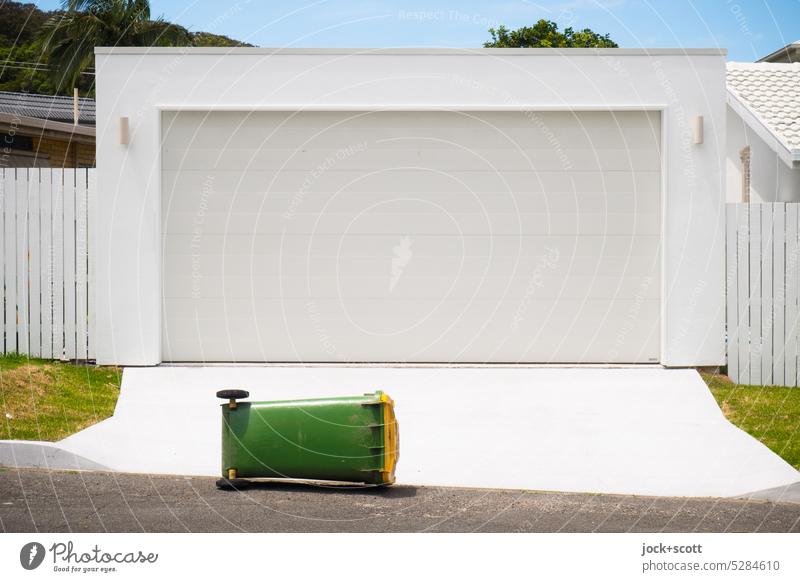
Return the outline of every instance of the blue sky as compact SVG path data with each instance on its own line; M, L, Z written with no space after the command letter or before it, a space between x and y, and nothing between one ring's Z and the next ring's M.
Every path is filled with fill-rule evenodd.
M337 0L232 0L226 3L215 0L151 0L152 12L193 29L219 33L260 46L328 47L384 47L423 46L478 47L488 38L487 28L503 24L511 28L530 24L541 18L553 19L562 26L587 27L601 33L609 33L622 47L723 47L729 49L729 60L751 61L800 38L800 0L631 0L483 1L461 0L396 1L372 0L349 1ZM58 0L44 0L36 3L44 10L59 6Z

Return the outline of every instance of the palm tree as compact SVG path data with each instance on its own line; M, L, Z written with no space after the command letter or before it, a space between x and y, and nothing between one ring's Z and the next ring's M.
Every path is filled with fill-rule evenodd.
M151 19L149 0L62 0L62 11L46 21L42 28L39 40L58 86L67 88L76 86L80 73L93 65L95 46L189 46L192 42L191 34L184 28L167 22L161 18Z

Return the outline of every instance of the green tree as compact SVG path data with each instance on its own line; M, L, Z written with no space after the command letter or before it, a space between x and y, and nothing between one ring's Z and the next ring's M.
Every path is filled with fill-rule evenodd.
M50 73L45 63L41 61L40 51L32 44L23 44L8 48L0 46L0 91L27 92L46 94L53 94L57 92ZM84 92L90 89L93 77L86 75L82 75L78 87ZM70 86L69 91L73 91Z
M531 27L523 27L512 31L503 26L489 29L492 39L483 45L487 48L534 48L538 47L567 48L581 47L598 48L618 48L617 44L610 38L609 34L601 35L587 28L576 32L572 27L565 28L562 33L555 22L542 19Z
M192 46L201 47L252 47L253 45L235 40L223 35L219 35L206 32L193 32L192 35Z
M54 84L59 88L76 86L81 72L92 66L94 61L94 46L185 46L193 44L191 34L183 27L169 23L160 18L151 19L149 0L62 0L62 13L51 16L41 27L39 43L54 77Z
M35 4L11 2L0 2L0 46L7 47L32 43L35 39L36 34L51 13L44 12L38 9Z

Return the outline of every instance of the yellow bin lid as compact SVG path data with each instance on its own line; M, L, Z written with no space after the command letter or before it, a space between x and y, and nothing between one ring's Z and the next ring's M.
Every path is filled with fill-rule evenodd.
M390 484L395 482L395 470L397 462L399 458L399 429L394 410L394 402L387 394L381 393L380 399L383 404L384 424L384 466L381 472L383 483Z

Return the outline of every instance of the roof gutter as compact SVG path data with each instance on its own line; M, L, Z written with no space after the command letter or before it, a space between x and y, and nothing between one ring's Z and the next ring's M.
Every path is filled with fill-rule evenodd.
M95 143L96 130L94 126L79 125L12 114L0 112L0 126L9 127L20 133L32 134L36 136L60 137L83 143Z
M800 168L800 149L791 147L766 124L762 117L740 98L738 94L728 86L727 91L727 103L763 141L767 143L790 168Z

